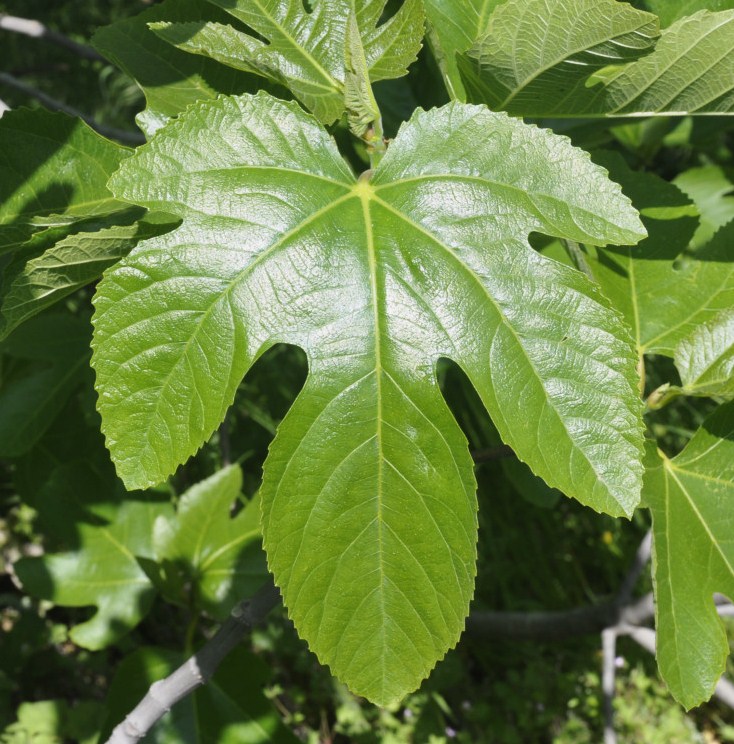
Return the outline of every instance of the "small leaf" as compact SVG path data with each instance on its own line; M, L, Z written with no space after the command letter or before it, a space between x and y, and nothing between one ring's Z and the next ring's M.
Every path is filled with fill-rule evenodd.
M725 309L710 321L698 326L689 337L683 339L676 349L675 362L681 377L684 393L690 395L714 396L729 399L734 398L734 311Z
M492 108L522 115L545 115L546 110L558 116L569 109L580 90L588 96L585 83L595 71L636 60L651 52L660 34L656 17L615 0L506 0L491 14L486 31L466 53L459 58L459 65L470 100L485 102Z
M0 166L0 255L17 249L37 231L49 225L69 225L83 218L108 214L126 207L115 199L107 188L107 182L122 160L130 154L129 150L102 137L82 121L63 114L39 110L19 109L5 113L0 122L0 151L4 154Z
M114 511L108 524L80 524L79 529L79 549L72 552L49 554L36 558L23 558L15 564L15 571L25 590L34 596L48 600L58 605L73 607L96 606L96 612L90 619L72 628L70 638L80 646L93 650L108 646L136 626L149 610L156 592L138 563L137 556L152 558L151 534L156 517L171 513L171 504L147 498L128 498Z
M699 249L711 240L719 228L734 220L734 185L721 167L709 165L687 170L677 176L672 182L695 203L700 213L700 224L690 243L691 249Z
M619 182L638 207L649 234L648 239L633 247L604 248L600 250L588 249L585 260L602 290L624 315L633 331L639 353L661 353L672 357L680 341L690 335L699 324L707 322L720 310L731 307L734 303L734 252L731 248L734 231L734 224L721 229L709 243L695 250L689 250L689 243L696 229L696 210L689 199L674 186L651 173L636 172L629 169L620 156L599 153L594 158L609 169L612 178Z
M533 10L529 10L527 0L509 0L498 7L490 19L489 33L460 58L459 64L470 101L485 103L518 115L541 117L587 117L734 113L734 11L702 12L681 19L663 32L653 51L638 59L656 38L656 18L614 0L532 0ZM599 14L595 23L579 22L593 13ZM526 21L513 32L519 13ZM573 36L578 28L586 30L578 40ZM537 38L546 39L540 46ZM599 22L606 15L606 23Z
M345 103L350 129L357 137L362 138L371 124L380 118L380 112L371 88L368 69L355 15L352 13L348 20L345 47Z
M182 50L212 58L241 70L254 71L289 89L322 122L331 123L340 118L345 109L345 57L349 20L353 12L353 0L315 0L308 11L301 0L259 0L254 3L243 0L209 0L262 37L258 39L248 31L240 31L228 25L205 23L180 25L167 23L150 25L157 35ZM407 0L392 18L378 26L387 0L363 0L357 4L356 19L358 34L354 34L349 47L353 56L356 42L360 36L365 65L372 81L402 76L417 56L423 35L423 10L420 0Z
M130 487L159 481L199 447L221 421L247 368L276 341L300 346L308 355L310 375L271 446L261 490L264 540L270 566L297 628L323 660L358 693L385 705L412 690L460 635L473 587L476 532L475 482L465 440L439 392L435 363L442 356L456 360L470 377L505 441L549 483L597 509L627 515L635 508L640 491L642 435L634 352L619 319L582 274L540 256L526 242L533 230L593 243L634 242L645 234L633 208L602 170L562 138L484 108L456 104L416 115L401 130L370 179L357 181L326 132L297 106L258 94L194 106L155 137L111 180L114 191L127 200L178 214L184 220L178 230L142 243L103 277L95 301L94 364L104 431L119 473Z
M234 605L257 590L267 577L267 571L262 550L259 520L259 499L253 499L234 518L230 518L230 510L240 497L242 474L239 466L235 465L224 469L191 488L181 496L175 518L158 517L154 529L154 552L159 563L170 563L193 588L196 605L218 619L225 619Z
M138 241L164 232L173 226L163 220L158 223L147 221L127 223L140 216L140 210L128 210L103 219L94 219L75 224L67 235L68 230L57 231L51 228L38 233L17 252L7 266L0 281L0 340L26 320L100 277L103 271L129 252Z
M646 503L652 511L654 541L653 566L656 601L657 655L660 672L673 695L687 710L709 699L724 669L729 652L726 632L714 606L713 595L718 592L734 596L734 440L734 404L728 402L706 420L682 452L670 460L661 455L658 467L647 472L645 490Z

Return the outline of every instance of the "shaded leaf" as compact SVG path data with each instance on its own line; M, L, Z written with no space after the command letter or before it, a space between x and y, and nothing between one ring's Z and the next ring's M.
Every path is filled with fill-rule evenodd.
M128 210L104 219L87 220L72 227L72 232L62 238L56 230L49 229L37 234L16 253L3 272L0 284L0 340L23 322L82 287L99 278L104 270L125 255L138 241L164 232L173 225L165 222L133 221L141 215L141 210Z
M105 215L128 206L115 200L107 188L107 180L131 151L104 138L82 121L60 113L52 113L45 110L18 109L6 113L0 120L0 241L0 255L17 249L37 231L53 225L66 226L86 217Z
M486 103L518 115L542 117L579 117L734 113L734 10L715 13L704 11L682 19L664 31L652 52L634 61L627 61L627 48L646 50L653 39L656 19L613 0L534 0L535 13L528 12L526 0L509 0L497 8L490 20L490 32L460 58L460 67L469 101ZM621 26L620 45L606 44L602 38L600 50L590 47L591 55L575 57L588 50L581 41L576 44L572 33L591 8L610 11L616 6L613 16L639 13L639 28ZM537 43L539 26L548 30L547 51ZM520 15L528 20L519 26L517 34L507 35ZM607 25L595 23L589 30L607 31ZM570 34L555 33L566 24ZM609 56L610 66L604 67L604 56ZM515 76L515 66L523 72ZM566 45L558 50L559 41Z
M159 36L182 50L209 57L242 70L258 73L289 89L324 123L333 123L345 110L345 73L348 20L352 15L353 0L315 0L308 11L301 0L255 0L210 0L258 34L260 38L227 25L215 23L185 24L158 23L150 26ZM396 14L383 24L377 26L387 0L364 0L357 4L356 19L370 81L375 81L403 76L420 49L423 33L423 9L420 0L406 0Z
M672 357L678 344L700 324L709 321L719 310L731 307L734 302L734 225L723 228L705 245L697 250L690 250L688 246L696 228L696 211L689 199L676 188L653 174L631 171L618 155L599 154L594 157L610 170L611 176L620 183L639 209L649 234L648 239L633 247L606 248L601 250L588 249L585 261L604 292L624 315L633 332L639 353L661 353Z
M262 489L264 540L270 565L297 627L322 660L359 693L384 704L414 688L461 633L473 585L476 532L475 483L465 441L441 396L434 375L438 356L456 359L473 382L505 441L548 482L596 509L631 514L639 495L641 430L632 347L617 318L584 275L540 256L526 243L529 231L543 231L593 243L635 241L645 234L632 207L604 172L562 138L485 109L457 104L416 115L401 130L370 180L356 180L324 130L298 107L261 94L196 106L143 147L111 183L119 196L153 208L163 205L184 219L177 231L142 243L104 277L96 296L94 358L103 428L119 473L130 488L161 480L201 445L224 416L242 376L262 352L277 341L301 346L309 358L310 376L271 446ZM190 146L206 131L208 148Z
M485 31L492 11L505 0L424 0L429 29L428 38L434 55L443 75L446 86L451 98L465 101L466 97L464 86L457 64L457 54L468 50Z
M725 666L729 650L726 632L714 606L713 596L716 591L734 597L734 404L730 403L719 408L703 424L682 452L670 460L661 455L658 467L648 472L645 488L646 503L652 511L654 540L653 569L656 600L657 658L661 674L676 699L688 709L710 698Z
M252 500L232 519L229 512L240 497L242 475L240 466L234 465L219 471L209 478L194 486L181 496L175 517L159 517L154 528L154 550L157 561L180 575L176 582L191 585L196 605L220 620L226 619L235 604L255 592L268 576L261 545L259 499Z
M147 105L145 111L138 115L137 122L149 137L170 118L176 116L193 102L204 99L212 99L221 93L238 93L257 90L261 82L258 77L235 71L212 60L187 54L162 40L147 25L159 21L200 23L203 17L226 21L227 15L218 11L204 0L165 0L131 18L125 18L98 30L91 40L97 50L129 75L139 84L145 95Z
M643 4L647 10L659 16L661 26L666 27L683 17L692 15L702 10L719 11L734 9L734 0L644 0Z
M89 324L69 315L55 314L37 317L7 338L0 346L0 353L17 361L18 366L5 375L0 388L0 457L20 457L33 446L53 422L74 390L81 384L89 362Z
M15 571L25 590L32 595L62 606L77 607L95 606L96 611L91 618L69 630L71 639L80 646L94 650L110 645L137 625L149 610L155 594L154 588L138 564L137 557L152 558L152 529L157 516L171 514L172 508L168 502L140 496L128 498L109 512L109 523L79 525L79 549L71 552L50 554L35 558L24 558L15 563Z
M700 224L690 243L691 249L697 249L709 242L719 228L734 220L734 184L720 167L712 165L688 169L677 176L673 182L676 186L691 198L698 208L700 215Z
M657 18L616 0L509 0L500 5L490 16L486 30L458 62L470 100L484 102L495 110L503 110L524 115L561 115L565 112L572 113L578 96L591 95L585 84L590 75L610 65L619 65L636 60L651 52L660 34Z

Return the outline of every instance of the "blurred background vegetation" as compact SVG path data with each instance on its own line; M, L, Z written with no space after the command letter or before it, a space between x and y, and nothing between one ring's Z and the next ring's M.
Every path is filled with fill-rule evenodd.
M419 691L393 710L380 710L352 696L321 667L298 638L284 614L276 611L252 639L253 650L273 667L265 690L291 729L306 742L444 742L518 744L590 744L602 741L601 656L599 636L585 636L566 642L513 644L463 639ZM185 647L186 611L159 599L144 623L115 646L95 653L79 648L68 639L68 628L89 615L88 610L55 607L22 594L9 569L18 556L40 554L47 542L34 510L19 494L24 471L35 467L32 460L0 465L0 741L10 744L73 741L95 743L105 717L110 687L123 658L141 646L158 645L180 651ZM479 570L474 608L523 611L567 608L601 602L615 594L648 527L645 513L630 522L601 517L567 498L558 501L538 486L533 505L505 478L503 462L488 462L478 467L480 514ZM137 85L109 63L84 59L48 42L0 30L0 70L110 126L135 132L134 116L144 105ZM623 637L618 644L616 713L619 742L659 744L734 742L734 714L714 702L687 714L671 699L658 677L654 658ZM260 469L274 431L305 378L304 360L297 350L279 347L261 361L243 383L231 413L232 450L244 465L246 494L253 495L258 486ZM706 122L707 134L685 122L632 123L605 137L630 160L670 178L686 167L710 164L733 167L730 124ZM0 3L0 12L36 19L78 41L86 43L96 28L149 7L150 0L21 0ZM496 444L492 428L464 378L449 365L442 371L449 400L475 450ZM655 416L651 422L669 452L678 451L704 416L707 402L679 400ZM219 457L216 441L176 475L175 486L179 492L213 470ZM8 85L0 85L0 98L11 108L40 105ZM671 379L672 365L653 360L648 371L648 387ZM92 392L88 389L78 404L92 409ZM639 594L650 591L649 578L636 587ZM202 637L214 627L213 621L203 622ZM56 435L51 429L44 446Z

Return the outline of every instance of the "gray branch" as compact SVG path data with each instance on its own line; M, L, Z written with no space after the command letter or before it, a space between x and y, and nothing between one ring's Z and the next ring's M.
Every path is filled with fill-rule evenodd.
M104 58L91 47L81 44L62 34L47 27L39 21L0 13L0 29L51 42L60 46L86 59L97 61L104 61Z
M270 581L250 599L240 603L233 610L230 617L215 635L193 656L167 677L152 684L144 698L112 733L106 744L137 744L173 705L207 682L230 651L240 643L247 632L262 621L280 601L280 595L276 587Z
M0 84L10 87L28 96L36 99L49 109L62 112L74 117L80 118L101 135L132 145L142 144L146 141L141 134L111 127L101 124L88 115L67 104L56 99L43 92L38 90L9 74L0 71Z
M604 744L618 744L614 724L614 711L613 704L615 692L616 662L616 644L617 634L614 629L608 628L601 632L603 661L602 668L602 688L604 723Z
M645 627L630 627L622 631L623 634L628 636L640 646L655 656L656 650L656 633L653 629ZM734 684L722 677L718 682L713 695L721 702L730 708L734 710ZM719 614L729 614L722 611L727 610L733 605L718 605Z

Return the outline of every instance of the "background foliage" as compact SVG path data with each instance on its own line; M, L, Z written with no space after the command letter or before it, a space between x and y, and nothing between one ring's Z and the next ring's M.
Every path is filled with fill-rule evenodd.
M167 672L206 637L237 600L251 591L264 569L253 518L262 465L275 430L305 380L305 361L299 349L278 345L257 362L239 387L225 427L163 487L127 495L116 477L101 438L88 365L90 288L71 283L66 299L9 335L0 350L0 509L2 640L0 659L0 727L4 741L100 741L154 680ZM327 741L598 742L602 726L599 641L594 635L567 642L501 644L464 637L420 689L401 704L382 711L354 697L316 662L283 614L276 611L251 642L220 669L213 685L166 719L155 736L161 741ZM601 516L552 492L513 459L477 465L480 531L477 588L473 607L511 610L562 609L601 601L615 593L648 526L644 512L627 522ZM621 184L628 170L649 174L650 221L659 206L677 210L675 227L658 235L661 250L672 239L706 247L714 233L734 219L734 122L717 117L577 123L548 122L583 146L605 150L597 156ZM46 43L0 31L0 67L104 123L134 132L132 116L145 105L136 85L112 64L81 60ZM631 742L734 741L734 717L714 701L685 715L659 681L653 659L625 639L620 640L616 704L619 739ZM133 1L49 2L0 3L0 11L38 19L83 42L98 26L134 15L149 4ZM434 64L424 50L405 83L382 83L375 87L391 134L417 103L427 108L444 102ZM441 371L444 392L474 451L496 446L498 437L469 383L454 365L446 364ZM680 397L647 418L667 455L678 454L714 405L708 398ZM647 356L646 393L677 377L675 369L665 356ZM113 252L121 256L140 236L127 233L134 216L118 214ZM588 261L612 296L616 287L608 263L592 252ZM1 88L0 95L10 106L36 105L14 90ZM214 526L200 516L202 500L222 505ZM655 350L656 329L642 328L639 341ZM355 167L364 168L365 152L348 144ZM537 248L561 257L557 242L539 240ZM171 223L150 221L146 235L169 229ZM95 576L100 567L110 588L100 590ZM644 259L640 256L619 255L620 263ZM225 548L233 538L243 541L228 553ZM702 216L698 222L689 210L693 202ZM699 386L694 374L680 384ZM233 457L238 465L220 470ZM655 281L685 280L671 275ZM343 128L335 136L347 143Z

